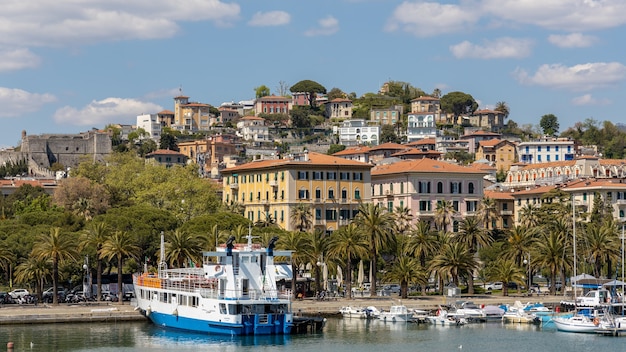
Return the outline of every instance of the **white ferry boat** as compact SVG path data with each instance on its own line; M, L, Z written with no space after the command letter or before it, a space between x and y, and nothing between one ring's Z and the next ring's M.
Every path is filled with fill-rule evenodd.
M291 260L291 251L273 251L277 237L271 240L267 249L252 243L252 236L248 236L248 244L234 244L234 236L214 252L204 252L202 267L168 269L164 259L163 238L161 238L161 260L157 274L145 273L133 276L137 308L157 326L214 334L251 335L290 334L294 324L291 303L291 291L278 291L276 281L285 278L291 278L291 264L275 264L274 257L287 261Z

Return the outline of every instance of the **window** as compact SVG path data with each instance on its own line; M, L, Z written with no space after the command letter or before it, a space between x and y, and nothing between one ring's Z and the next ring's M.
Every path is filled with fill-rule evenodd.
M325 211L326 219L327 220L333 220L333 221L337 220L337 211L333 209L329 209Z
M559 154L555 155L555 161L559 161L559 155L557 155Z
M355 172L354 174L353 172L353 180L358 181L359 181L363 180L363 173L359 173Z
M404 182L401 182L400 185L400 193L403 194L404 192Z
M504 228L508 228L509 226L508 218L504 218L503 217L502 222Z
M450 182L450 193L455 194L460 194L461 192L461 183L459 182Z
M559 150L559 146L555 146L555 151L558 152Z
M379 186L379 194L382 195L383 195L383 186L381 183Z
M349 180L350 178L350 173L348 172L340 172L340 180Z
M430 193L430 182L428 181L420 181L418 184L418 193Z
M309 191L305 189L300 189L299 192L298 198L301 199L308 199Z
M341 190L341 198L345 200L346 198L347 200L347 191L345 188Z
M339 213L340 215L340 220L346 220L350 219L350 210L348 209L341 209Z
M392 212L393 210L393 201L388 201L387 204L387 208L388 212Z
M456 200L452 202L453 208L455 211L456 212L460 211L459 210L459 201Z
M315 191L315 197L316 199L320 199L321 197L321 191L318 187Z
M543 151L542 150L541 146L537 146L537 151L539 152Z
M334 199L334 191L331 187L329 190L328 188L328 198L330 199Z
M546 160L547 162L551 161L550 155L546 155Z
M502 210L506 211L507 209L508 211L508 203L503 203L502 206Z
M361 199L360 194L360 189L355 189L354 194L354 198L358 200L359 199Z
M443 193L443 184L442 182L438 182L437 185L437 193L439 194Z
M470 182L468 185L468 193L470 194L474 194L474 186L473 182Z
M327 172L327 178L325 179L330 180L336 180L337 178L336 172Z
M298 175L297 173L298 180L307 180L308 178L308 172L302 171L298 171Z
M541 159L541 155L537 155L537 161L539 162L543 161Z
M466 201L466 211L469 212L476 212L477 210L478 205L478 201Z
M250 192L249 199L251 202L253 199L253 192Z
M619 211L619 216L620 218L624 218L624 211L625 210L621 209Z
M551 148L550 146L546 146L546 152L550 152Z
M315 171L312 174L313 180L323 180L323 172Z
M317 220L321 220L322 218L322 212L320 208L316 208L315 211L315 219Z
M583 193L583 201L587 201L587 193Z
M431 211L431 202L429 201L425 201L423 200L419 202L419 208L421 212L427 212Z

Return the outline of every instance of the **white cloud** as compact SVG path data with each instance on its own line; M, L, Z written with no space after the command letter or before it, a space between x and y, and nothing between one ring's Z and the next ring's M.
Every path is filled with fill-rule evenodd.
M32 93L19 89L15 89L0 87L0 106L3 106L0 110L0 117L12 117L19 116L26 113L30 113L38 111L44 104L55 102L57 98L53 95L48 93L42 94Z
M464 41L456 45L450 46L450 50L456 58L496 59L509 58L523 58L530 55L532 48L532 41L527 39L520 39L505 37L490 41L486 41L481 45L474 44L468 41Z
M626 23L626 17L622 14L626 13L626 1L619 0L502 0L481 0L482 13L494 15L501 19L517 23L528 24L555 30L572 31L586 31L618 27Z
M467 29L479 19L479 13L475 13L474 8L450 4L441 4L434 2L414 2L405 1L396 8L387 22L385 29L391 31L401 30L419 37L426 37L449 33L459 32Z
M13 71L19 70L27 68L34 68L39 66L41 59L37 56L27 49L20 49L16 48L11 50L7 49L3 50L0 49L0 72Z
M323 36L331 35L335 33L339 30L339 21L332 16L329 16L318 21L319 27L313 28L306 31L305 34L307 36L320 36L325 35Z
M594 44L597 40L597 38L593 36L587 35L580 33L573 33L566 35L550 35L547 40L554 45L563 48L580 48L589 47Z
M603 63L605 62L598 62L575 65L570 67L560 64L544 65L540 66L534 74L530 74L526 71L518 68L514 73L518 81L524 84L544 86L560 89L567 89L577 91L585 91L617 84L626 79L626 66L617 62Z
M111 97L98 101L94 101L79 110L73 107L66 106L57 110L54 115L54 120L60 124L66 124L82 126L102 126L112 122L119 123L124 121L127 123L135 123L137 115L162 111L162 107L156 104L137 100Z
M271 11L267 12L258 12L254 14L252 18L248 23L251 26L279 26L287 24L291 21L291 17L289 13L282 11Z
M238 19L240 11L239 5L215 0L189 0L182 3L168 0L135 0L131 1L113 0L61 0L57 1L39 0L4 0L0 14L0 44L18 47L41 46L70 46L101 41L166 38L175 35L179 29L178 22L210 21L220 26L227 25Z
M607 105L611 103L609 99L602 98L602 99L595 98L590 94L586 94L581 96L573 98L571 102L572 102L573 105L583 106L581 105Z

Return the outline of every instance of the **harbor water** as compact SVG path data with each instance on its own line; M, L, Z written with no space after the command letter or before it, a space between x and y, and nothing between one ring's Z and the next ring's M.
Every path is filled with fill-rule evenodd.
M371 321L356 319L329 318L323 332L305 335L244 337L228 336L212 336L162 329L148 322L18 325L5 325L0 328L0 351L5 350L7 342L13 342L13 351L69 351L128 352L151 351L265 351L318 352L323 351L344 352L467 351L485 352L574 351L626 351L626 337L608 337L591 334L577 334L557 332L554 328L523 324L484 323L449 327L410 323L387 323L375 320Z

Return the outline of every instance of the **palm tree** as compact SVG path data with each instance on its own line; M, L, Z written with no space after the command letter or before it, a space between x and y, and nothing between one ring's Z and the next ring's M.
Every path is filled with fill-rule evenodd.
M508 296L508 283L515 283L520 286L524 284L524 275L525 271L521 267L517 265L511 260L501 260L503 259L497 261L490 271L489 279L496 281L501 281L503 290L503 296Z
M111 229L103 222L94 223L92 222L90 226L82 235L79 247L83 249L88 248L94 248L96 255L96 262L97 300L101 301L102 283L102 265L101 250L104 243L108 237Z
M176 229L173 233L166 235L165 252L166 258L168 258L171 267L175 262L178 268L183 267L186 260L190 260L196 263L201 263L202 242L200 238L197 236L180 229Z
M618 238L610 228L604 225L600 226L592 223L587 223L583 241L587 244L582 248L585 248L583 252L586 258L594 267L594 275L600 278L603 265L613 259L618 259L620 252L620 246ZM608 272L609 277L612 273Z
M485 229L489 230L489 226L497 217L497 206L495 200L491 198L487 197L483 197L481 200L478 211L478 216L483 225Z
M135 244L132 237L129 232L123 231L117 231L103 243L101 253L102 257L110 260L116 257L117 261L118 287L119 303L123 304L122 296L123 294L123 282L122 277L123 261L125 257L131 257L140 249Z
M211 227L209 233L201 235L201 240L204 250L211 251L215 251L219 243L224 243L227 239L227 235L224 231L220 231L218 225L216 224ZM242 228L243 237L248 234L248 228L240 224L237 229ZM236 237L236 242L241 242L241 238L232 233L230 234Z
M52 260L53 297L53 305L58 305L58 297L59 267L59 263L68 260L76 260L77 252L77 245L75 239L63 232L62 233L60 227L51 228L49 234L42 234L37 242L33 247L32 254L35 258L43 260Z
M323 230L317 229L312 232L307 234L308 240L310 244L310 250L308 254L309 263L315 268L315 283L317 291L321 291L322 286L321 281L321 269L320 265L328 265L324 257L325 256L329 237L325 234Z
M394 240L393 234L391 230L393 223L393 215L385 210L381 206L370 203L364 203L359 206L359 212L354 221L359 228L364 232L370 242L370 264L374 275L370 279L371 284L370 289L370 294L372 297L376 296L376 280L377 258L381 249L393 244Z
M306 236L298 232L289 232L285 235L280 237L278 241L278 245L281 249L292 250L292 278L291 287L294 298L297 298L296 286L298 269L307 262L307 253L310 253L311 244L309 242Z
M523 260L530 251L532 245L535 240L536 228L529 228L523 225L518 225L508 231L506 241L503 248L504 249L503 256L508 259L514 260L518 266L522 264Z
M350 223L349 225L345 226L334 232L330 238L327 249L329 257L339 260L345 260L346 266L345 274L346 272L346 290L348 293L348 298L352 299L352 288L351 284L352 280L352 261L361 258L367 257L369 245L368 238L359 229L355 223Z
M550 282L552 283L556 282L556 277L560 270L566 266L566 254L569 254L568 247L566 244L565 234L554 231L542 234L540 238L534 242L535 254L533 260L536 264L549 270L550 274ZM554 283L550 287L550 292L553 296L556 292Z
M500 102L497 102L495 107L495 111L498 111L504 114L505 119L506 118L509 116L510 112L509 106L508 106L506 102L502 101L498 101Z
M459 277L468 275L478 268L478 263L473 255L464 243L458 242L453 242L446 245L441 249L441 253L435 256L431 262L431 268L436 271L442 276L449 276L457 287L459 286Z
M394 216L395 222L394 226L397 230L397 234L406 234L410 228L413 216L412 217L411 210L407 207L396 206L394 210Z
M10 269L11 265L14 261L14 256L12 252L12 251L5 247L0 247L0 268L3 268L9 275L11 274L11 270Z
M301 232L305 232L307 230L312 227L312 214L310 205L306 203L298 203L294 208L293 206L290 216L291 224Z
M400 282L400 292L401 298L406 299L408 295L408 286L418 284L425 288L428 282L427 273L416 258L412 258L406 255L401 255L393 261L390 271L387 272L384 277L386 281L393 282Z
M459 233L458 240L459 241L466 244L470 252L471 253L476 256L479 249L490 245L493 240L489 234L481 228L477 217L469 216L462 220ZM473 272L469 274L468 283L468 294L474 294L473 279L474 274Z
M450 201L446 200L442 200L437 202L435 213L435 222L438 230L443 230L441 231L448 232L448 226L452 224L452 220L455 212L453 205Z
M521 207L519 213L520 219L520 223L528 228L533 228L539 225L538 209L532 204L528 203Z
M36 282L38 300L42 302L42 295L46 278L51 275L50 261L32 256L24 262L16 266L15 271L15 277L17 282L27 284L25 283Z

